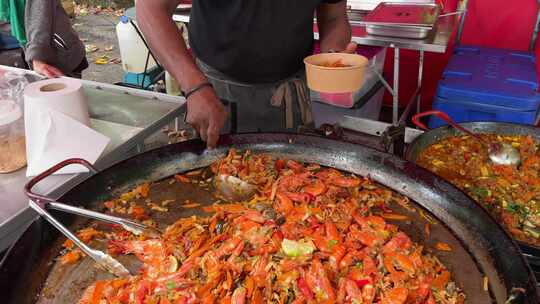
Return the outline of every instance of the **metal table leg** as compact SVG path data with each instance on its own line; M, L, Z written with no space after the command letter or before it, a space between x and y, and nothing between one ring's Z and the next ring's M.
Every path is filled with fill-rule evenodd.
M399 71L400 73L399 65L400 49L395 47L394 52L394 62L393 85L393 112L392 121L394 126L397 126L399 117L398 118L399 100Z
M423 74L424 56L424 51L420 49L419 54L419 61L418 80L417 85L418 91L416 103L416 113L419 113L421 109L420 110L421 104L421 90L423 78Z

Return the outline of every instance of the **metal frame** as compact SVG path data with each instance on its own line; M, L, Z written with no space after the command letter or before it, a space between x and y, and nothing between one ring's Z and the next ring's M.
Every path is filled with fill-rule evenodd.
M399 116L399 97L400 57L400 48L390 44L390 47L394 47L394 76L392 88L386 83L382 75L378 75L381 80L385 85L386 88L392 96L392 125L388 127L382 134L383 140L392 143L388 148L395 154L402 155L404 151L404 143L406 143L406 121L413 110L413 105L416 105L414 111L418 114L421 110L421 94L423 78L423 72L425 53L425 49L419 49L418 70L417 87L406 106L401 116ZM462 15L460 19L457 36L460 38L462 33L465 19L468 0L463 0L459 6L457 11L443 16L449 16L458 14ZM360 127L365 124L365 121L358 121ZM392 144L397 142L397 146Z
M540 7L538 11L536 23L533 31L531 41L529 47L529 51L534 51L534 50L538 36L540 25ZM538 0L539 5L540 4L540 0Z
M421 93L423 78L423 70L426 51L442 53L446 51L446 45L436 43L437 39L434 39L433 43L417 44L418 40L401 38L383 37L379 37L375 38L368 35L364 37L353 37L354 41L360 44L377 45L387 46L394 49L394 57L393 86L389 85L381 74L377 74L387 90L392 96L392 124L387 126L384 132L376 134L365 132L373 135L382 136L388 150L398 155L403 154L405 137L407 132L406 121L410 114L415 111L416 113L420 112ZM414 93L410 98L401 116L399 114L399 100L400 60L400 49L419 50L417 87ZM448 27L449 23L447 18L458 18L450 16L463 14L460 21L460 26L462 26L466 11L458 9L457 12L442 15L446 20L447 31L446 35L451 35L452 31L452 27ZM364 128L370 129L365 120L357 120L358 125L354 130L360 130ZM346 117L347 124L350 124L351 119ZM382 123L379 127L383 127Z
M458 10L462 11L462 14L458 28L455 40L456 44L460 44L464 26L467 14L468 4L468 0L461 0L458 4Z

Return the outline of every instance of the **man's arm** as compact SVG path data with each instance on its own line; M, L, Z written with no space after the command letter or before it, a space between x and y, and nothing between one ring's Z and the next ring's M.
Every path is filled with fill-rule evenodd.
M198 69L192 57L189 53L180 31L172 19L172 14L180 1L178 0L143 0L137 2L137 18L138 24L150 46L153 53L170 74L178 81L183 90L187 90L207 80L203 73Z
M317 21L322 52L327 52L331 50L336 51L354 52L356 49L356 44L351 43L351 30L346 11L346 1L344 0L333 4L321 4L317 9Z
M176 0L138 0L137 5L137 21L153 53L169 73L177 80L184 91L188 91L202 83L206 82L207 78L198 68L193 58L189 53L180 31L172 19L172 14L180 1ZM185 120L196 129L203 140L211 147L215 146L219 136L219 132L224 124L226 116L226 111L211 87L205 87L190 96L188 100L188 113Z

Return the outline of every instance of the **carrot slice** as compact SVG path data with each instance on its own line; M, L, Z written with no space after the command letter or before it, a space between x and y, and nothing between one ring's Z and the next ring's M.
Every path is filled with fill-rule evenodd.
M440 275L435 278L432 282L432 284L435 288L440 289L444 289L444 288L449 281L450 279L450 272L445 270L443 271L442 271Z
M189 178L179 174L175 174L177 175L174 175L175 180L176 180L183 183L189 183L190 181L190 179Z
M66 265L64 264L69 264L73 263L77 261L82 257L82 253L78 250L74 250L65 254L61 259L61 264Z
M450 245L446 243L442 242L438 242L435 246L436 249L442 251L452 251L452 249Z
M92 304L100 304L102 295L105 287L106 283L105 281L97 281L95 284L94 293L93 291L92 298Z
M386 219L394 220L398 220L402 221L410 219L407 216L395 213L384 213L380 215Z

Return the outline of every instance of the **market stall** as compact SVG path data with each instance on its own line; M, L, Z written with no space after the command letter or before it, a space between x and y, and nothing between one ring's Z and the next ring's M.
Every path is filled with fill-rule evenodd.
M353 54L330 52L305 57L306 79L310 98L324 103L315 128L302 127L293 133L249 133L221 135L216 148L210 149L193 132L175 144L162 130L188 130L186 98L136 89L85 81L80 82L87 100L90 129L110 139L96 162L83 160L75 153L36 172L20 170L0 176L0 195L10 202L0 205L0 251L9 248L0 262L0 285L5 303L215 303L221 300L227 303L438 303L540 303L540 293L537 280L540 270L540 131L537 127L494 121L456 124L442 111L421 112L425 53L445 53L456 31L461 35L467 1L455 11L442 11L440 5L425 1L421 3L377 3L347 11L354 42L366 47ZM532 116L538 115L538 78L531 70L529 53L505 52L502 60L488 55L488 69L476 74L451 63L446 73L459 79L446 85L454 100L467 96L506 104L526 99ZM147 89L148 66L160 75L165 73L138 26L135 9L129 9L119 25L119 33L136 40L141 50L130 52L138 66L124 69ZM400 50L419 51L414 93L400 101ZM0 66L29 80L27 88L40 83L42 92L63 91L30 72ZM392 96L391 118L385 122L379 118L383 90ZM190 24L190 6L183 5L172 14L173 21ZM436 115L451 125L429 130L423 116ZM393 75L382 74L387 49L393 50ZM457 48L453 61L464 61L471 67L484 61L458 57L472 48ZM35 115L35 103L25 91L26 115ZM235 107L230 104L230 125L237 125ZM60 174L73 165L86 173ZM188 95L213 84L200 83ZM38 139L25 147L31 156ZM374 116L360 108L376 107ZM70 79L54 80L69 85ZM314 22L315 39L320 38ZM368 100L358 105L359 96Z

